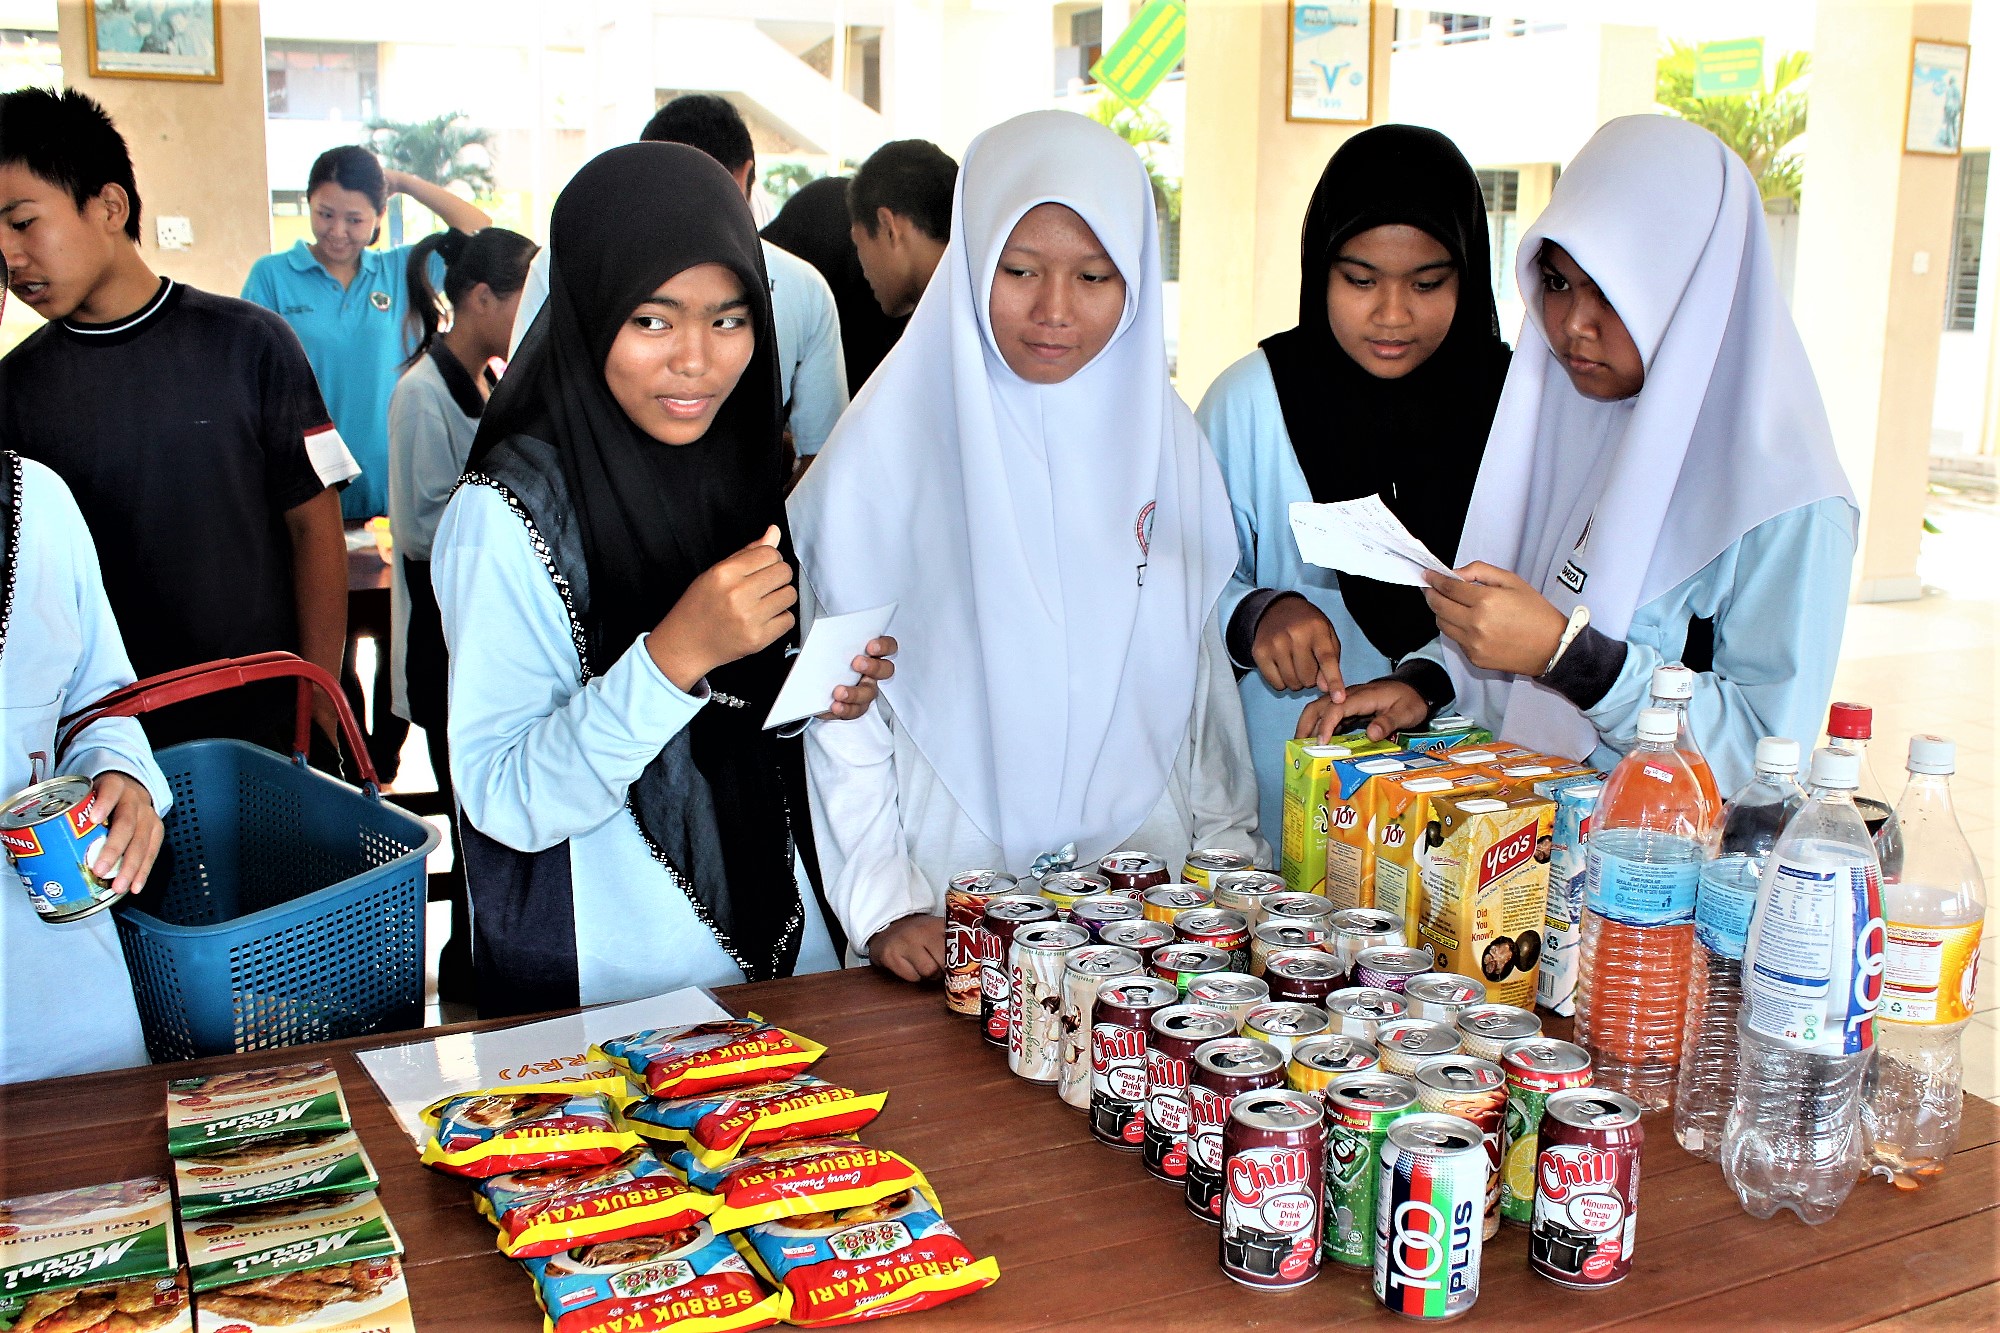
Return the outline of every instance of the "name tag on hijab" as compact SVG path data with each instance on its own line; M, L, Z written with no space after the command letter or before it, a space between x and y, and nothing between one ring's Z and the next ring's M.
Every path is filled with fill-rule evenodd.
M1423 587L1425 570L1455 578L1456 574L1407 529L1377 494L1357 499L1328 503L1294 502L1290 507L1290 524L1302 558L1310 564L1391 583Z
M851 663L864 652L866 645L886 631L898 604L892 603L876 608L815 619L764 724L765 730L823 713L832 705L832 692L835 686L857 684L858 676Z

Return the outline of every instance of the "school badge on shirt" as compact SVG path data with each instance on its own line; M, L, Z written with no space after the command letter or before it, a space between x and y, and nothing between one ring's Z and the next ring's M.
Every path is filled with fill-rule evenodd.
M1145 573L1149 559L1150 542L1156 513L1157 501L1150 501L1139 511L1134 528L1135 542L1142 558L1137 566L1137 584L1143 588Z
M392 302L391 296L386 292L378 290L369 293L369 301L376 310L385 312L390 309Z

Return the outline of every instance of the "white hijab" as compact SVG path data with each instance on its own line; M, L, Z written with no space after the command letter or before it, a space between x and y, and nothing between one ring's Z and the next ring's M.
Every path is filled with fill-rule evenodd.
M1001 851L1014 873L1073 841L1083 863L1120 846L1156 806L1190 723L1203 626L1237 559L1232 519L1220 472L1194 418L1170 385L1164 349L1160 258L1150 179L1131 147L1102 126L1068 111L1024 114L988 130L971 143L958 178L949 246L899 342L856 398L790 502L800 564L824 607L835 614L895 602L900 658L885 691L901 725L969 818ZM1000 254L1017 222L1047 201L1069 206L1091 227L1127 284L1120 328L1095 359L1059 385L1031 385L1008 369L993 338L987 305Z
M1597 132L1563 174L1549 205L1518 245L1517 278L1528 308L1471 501L1457 563L1482 560L1516 572L1566 614L1586 603L1593 627L1623 639L1638 608L1684 582L1764 520L1834 495L1853 500L1801 340L1775 281L1758 189L1744 164L1711 133L1678 119L1643 114L1610 121ZM1539 253L1545 239L1562 246L1597 284L1629 329L1646 365L1645 385L1637 397L1610 404L1578 394L1550 351L1543 328ZM1566 698L1531 679L1475 669L1448 638L1445 653L1460 705L1512 742L1581 757L1597 746L1596 729Z

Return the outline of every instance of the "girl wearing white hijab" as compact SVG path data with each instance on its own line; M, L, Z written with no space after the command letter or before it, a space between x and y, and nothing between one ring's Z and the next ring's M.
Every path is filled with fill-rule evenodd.
M1373 715L1373 734L1411 725L1449 699L1512 742L1609 766L1630 746L1655 666L1682 660L1697 672L1691 724L1724 792L1748 781L1759 736L1788 736L1810 745L1826 705L1841 639L1858 516L1799 335L1775 283L1758 190L1743 163L1711 133L1673 118L1634 115L1605 124L1564 173L1548 208L1520 244L1516 270L1530 308L1485 453L1458 554L1460 581L1433 576L1428 597L1444 637L1424 652L1444 667L1426 684L1374 681L1302 722L1302 730L1326 730L1330 711Z
M791 500L790 515L812 602L834 614L897 603L892 632L903 645L896 675L868 717L813 725L806 746L827 894L856 951L913 981L942 965L944 881L955 871L987 866L1026 876L1130 847L1155 851L1177 864L1192 847L1226 847L1262 857L1243 714L1213 611L1237 558L1229 500L1206 440L1170 384L1164 351L1158 243L1151 186L1137 155L1111 131L1070 112L1036 112L1002 123L973 141L958 179L949 246L903 337L868 382Z

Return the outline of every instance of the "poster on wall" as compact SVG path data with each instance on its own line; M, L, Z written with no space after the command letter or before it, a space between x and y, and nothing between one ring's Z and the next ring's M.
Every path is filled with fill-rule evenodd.
M1309 3L1295 0L1290 4L1288 121L1368 124L1372 86L1372 4L1365 0L1355 3Z
M1960 154L1970 46L1961 43L1916 40L1913 47L1906 120L1905 152L1949 156Z
M91 76L221 82L220 60L221 32L216 0L85 0L89 69Z

